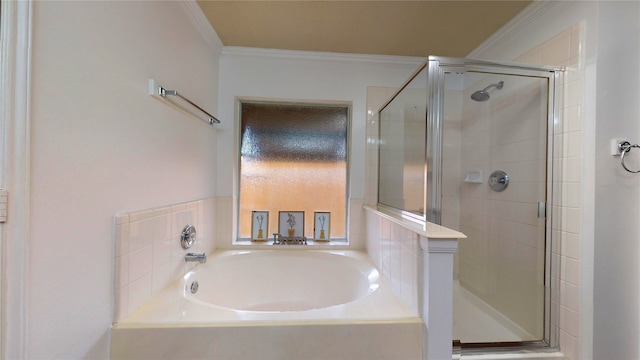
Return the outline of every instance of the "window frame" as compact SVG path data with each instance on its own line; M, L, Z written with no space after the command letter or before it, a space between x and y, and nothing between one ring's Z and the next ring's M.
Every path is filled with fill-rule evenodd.
M289 100L274 98L270 98L236 97L236 117L237 121L236 125L234 150L235 154L235 176L234 183L236 196L233 202L235 207L234 216L235 220L234 229L233 244L256 244L248 237L240 237L241 219L241 184L242 176L241 172L242 124L242 104L247 103L277 105L332 107L341 107L346 109L347 113L347 124L345 140L346 142L346 174L344 194L345 196L345 214L344 218L345 232L344 237L336 238L331 238L329 242L323 242L322 245L349 245L350 220L350 211L351 165L352 151L351 147L352 139L352 102L342 101L295 100ZM309 226L313 227L313 224L306 224L304 227ZM314 242L310 239L308 243L312 244ZM332 218L332 222L337 220L337 218ZM268 240L266 244L272 244ZM270 217L275 215L269 214Z

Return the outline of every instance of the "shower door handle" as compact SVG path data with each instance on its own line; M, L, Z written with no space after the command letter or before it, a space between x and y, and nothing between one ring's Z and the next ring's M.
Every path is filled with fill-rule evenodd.
M547 218L546 217L546 202L542 201L540 202L538 202L538 218L543 219Z

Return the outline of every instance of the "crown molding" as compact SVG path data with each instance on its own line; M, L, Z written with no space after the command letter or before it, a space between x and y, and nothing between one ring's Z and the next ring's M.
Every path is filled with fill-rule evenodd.
M184 0L180 2L183 8L198 31L202 36L206 42L217 54L221 53L224 47L223 43L215 30L195 0Z
M361 54L354 54L292 50L270 49L246 47L224 46L222 53L222 57L257 57L277 59L288 59L318 61L328 61L383 64L394 65L405 65L418 66L424 63L428 59L423 57Z
M544 0L538 1L536 0L498 30L475 49L467 55L467 58L482 58L481 54L483 54L497 44L501 43L506 38L520 32L529 24L559 4L561 0Z

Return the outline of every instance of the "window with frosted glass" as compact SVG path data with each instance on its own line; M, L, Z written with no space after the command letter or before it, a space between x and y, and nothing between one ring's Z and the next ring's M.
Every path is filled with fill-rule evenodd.
M348 149L349 107L342 105L290 104L255 102L241 102L240 156L239 239L250 239L252 211L269 211L269 233L278 232L278 211L305 211L305 236L313 239L314 212L331 212L331 240L345 240L346 236Z

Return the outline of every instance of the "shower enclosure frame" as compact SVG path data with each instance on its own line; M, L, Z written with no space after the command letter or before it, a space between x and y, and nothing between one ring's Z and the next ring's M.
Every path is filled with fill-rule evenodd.
M424 226L428 222L441 224L442 216L442 182L443 126L445 75L449 73L460 74L470 72L536 77L547 79L547 136L546 157L545 246L544 285L545 289L544 312L544 338L540 341L521 342L519 349L526 350L556 349L559 343L558 318L559 309L551 307L559 307L559 294L551 287L552 279L559 279L559 269L551 266L551 247L553 223L553 183L556 178L553 170L555 125L559 118L559 95L556 91L557 84L561 84L564 67L544 66L449 57L429 56L427 60L380 109L379 114L418 76L426 69L426 117L424 177L424 212L419 214L378 202L378 207L393 214L416 222ZM490 344L492 351L497 351L502 347L497 344ZM514 347L507 347L512 351Z

